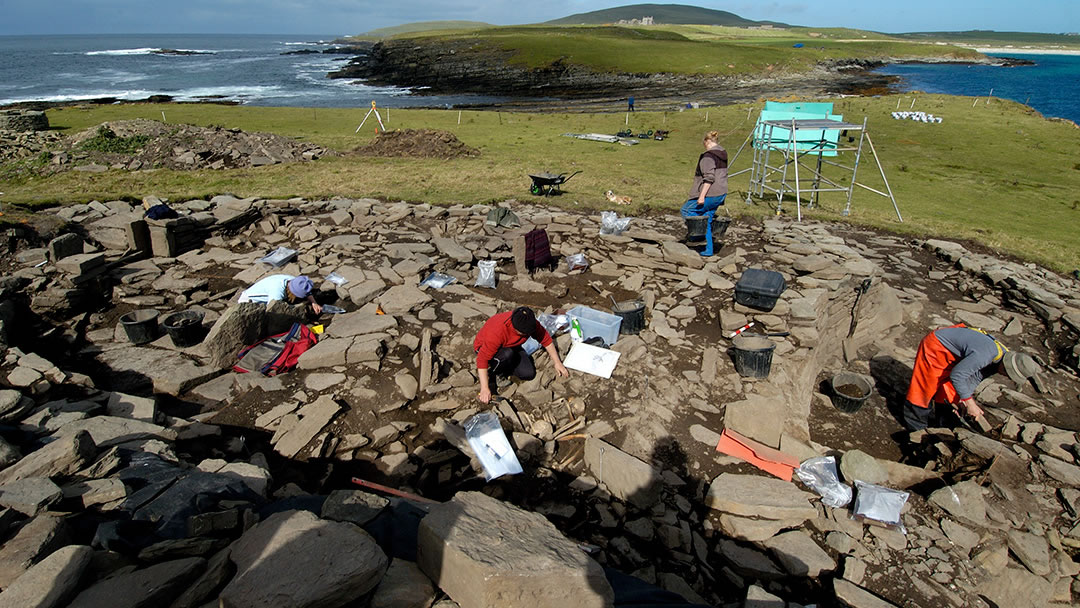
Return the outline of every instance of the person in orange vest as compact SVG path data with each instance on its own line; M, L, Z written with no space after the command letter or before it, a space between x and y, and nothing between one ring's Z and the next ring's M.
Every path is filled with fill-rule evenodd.
M924 429L929 425L932 413L932 404L937 403L951 405L956 413L978 419L984 417L984 412L974 398L974 390L983 379L997 373L1005 373L1018 384L1036 377L1040 367L1030 355L1011 351L993 337L983 332L960 325L934 330L920 342L915 361L911 381L903 410L903 420L905 427L912 431Z

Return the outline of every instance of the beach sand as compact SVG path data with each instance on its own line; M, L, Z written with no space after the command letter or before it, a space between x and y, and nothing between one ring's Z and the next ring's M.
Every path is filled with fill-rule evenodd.
M1002 54L1034 54L1057 55L1080 55L1080 49L1041 48L1031 47L964 47L975 50L981 53Z

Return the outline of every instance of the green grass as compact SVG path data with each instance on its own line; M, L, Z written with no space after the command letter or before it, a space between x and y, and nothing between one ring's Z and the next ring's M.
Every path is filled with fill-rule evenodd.
M101 126L93 137L88 138L79 145L81 149L108 153L133 154L146 144L150 140L149 136L140 135L125 137L120 137L107 126Z
M464 31L492 27L492 25L484 22L453 20L446 20L442 21L433 21L415 22L389 27L374 29L365 33L362 37L370 37L381 38L443 30L451 30Z
M516 198L531 201L528 173L584 171L565 184L565 195L545 201L571 209L591 210L611 208L602 194L608 189L634 198L633 206L617 209L624 213L674 212L685 198L704 131L715 128L733 157L752 125L746 104L680 112L640 112L629 117L632 130L670 129L670 139L628 147L561 137L564 132L615 132L624 129L625 114L546 114L463 111L449 110L391 110L387 127L440 129L452 132L465 144L481 149L481 157L438 161L405 158L385 159L344 155L307 163L221 171L68 172L48 178L0 177L5 206L13 201L27 206L143 197L152 194L180 201L223 193L265 197L374 197L441 204L475 204ZM869 117L869 130L906 221L898 223L888 200L857 188L851 217L841 218L842 195L823 195L821 208L808 212L809 217L882 227L912 235L975 240L995 249L1068 272L1080 264L1080 167L1075 152L1080 146L1080 130L1060 121L1047 121L1026 106L997 99L972 107L972 98L920 94L914 107L946 118L941 125L891 120L898 96L837 100L836 111L851 121ZM372 140L373 126L353 134L367 109L260 108L239 106L138 104L49 110L50 123L69 134L111 120L140 117L159 119L163 110L169 121L274 132L346 151ZM772 216L774 205L761 201L744 205L748 175L732 178L729 209L737 215ZM863 158L858 181L875 188L884 188L871 158ZM732 166L733 171L750 166L748 150ZM905 95L899 101L907 109L913 97Z
M852 30L746 30L709 26L672 26L650 27L598 26L565 27L543 26L517 26L484 29L465 34L433 34L427 37L433 40L466 39L478 50L498 50L512 52L511 63L529 68L541 68L561 64L572 64L603 72L739 75L807 71L823 60L942 57L953 59L975 59L982 55L969 49L897 40L881 35L872 36ZM793 48L796 43L802 43L804 48ZM812 38L810 33L823 34Z

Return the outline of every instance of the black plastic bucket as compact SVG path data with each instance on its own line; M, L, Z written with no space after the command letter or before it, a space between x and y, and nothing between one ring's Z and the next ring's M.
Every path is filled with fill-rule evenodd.
M143 309L131 312L121 316L120 321L131 343L138 345L144 344L152 341L158 337L158 322L159 311L151 309Z
M706 234L710 217L708 216L690 216L685 218L687 229L686 241L699 241L704 239Z
M194 311L183 311L168 315L163 319L162 324L175 346L181 348L192 346L199 343L203 337L202 321L205 313Z
M770 373L773 354L776 345L767 338L759 336L740 334L733 339L733 349L735 367L740 376L755 378L767 378Z
M618 302L612 309L613 314L617 315L622 319L619 333L625 335L637 335L645 326L645 303L641 300L627 300L629 301Z
M728 216L721 216L717 217L714 217L713 224L713 235L714 241L718 241L722 239L730 226L732 219Z
M872 393L872 387L870 383L865 377L848 372L842 372L835 375L830 382L831 398L834 405L838 410L849 413L857 412Z

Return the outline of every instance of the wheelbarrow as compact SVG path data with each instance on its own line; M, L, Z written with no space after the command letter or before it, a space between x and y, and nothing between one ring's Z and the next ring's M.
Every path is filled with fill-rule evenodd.
M559 174L547 173L529 174L532 181L530 191L533 195L548 196L561 194L560 186L581 171L576 171L570 174L564 173Z

